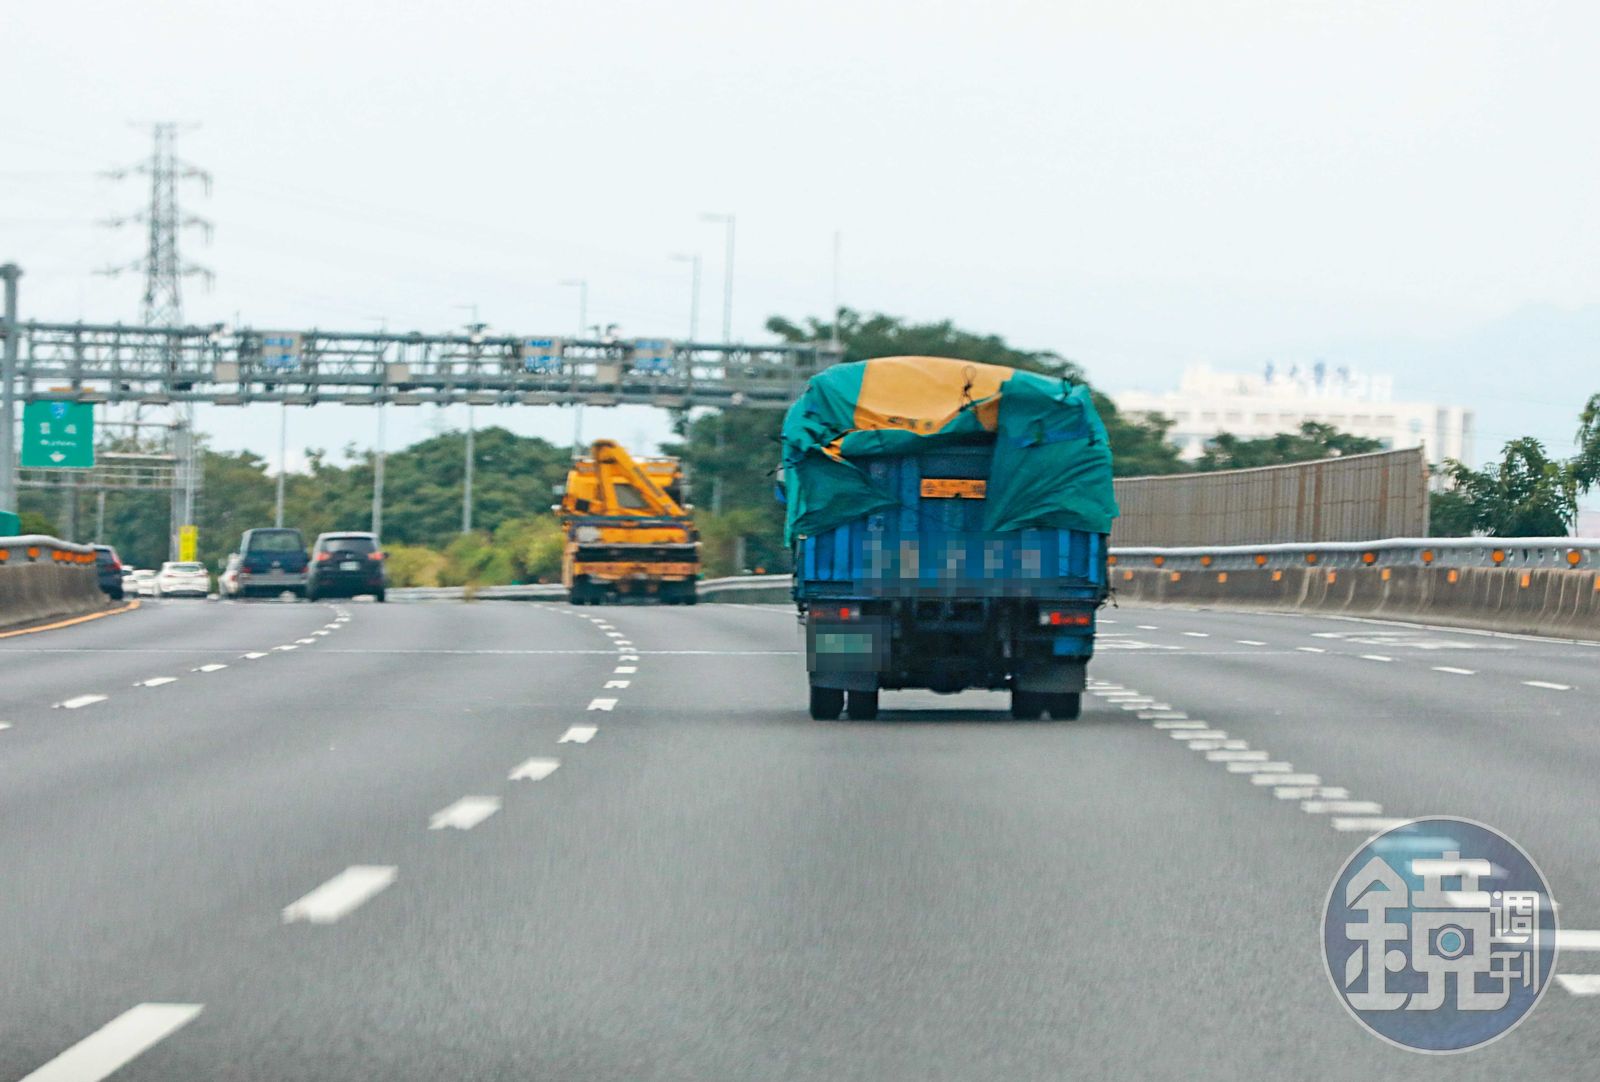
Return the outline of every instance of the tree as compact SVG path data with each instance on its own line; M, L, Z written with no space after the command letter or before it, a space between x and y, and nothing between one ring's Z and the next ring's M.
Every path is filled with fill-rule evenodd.
M1444 467L1464 508L1448 505L1451 512L1469 520L1472 532L1501 537L1540 537L1567 536L1576 520L1579 485L1573 463L1549 459L1541 442L1526 436L1506 444L1501 461L1476 471L1453 459Z
M1595 394L1589 399L1580 415L1580 424L1575 438L1578 446L1578 453L1572 461L1572 468L1574 479L1582 492L1587 492L1600 485L1600 394Z
M1332 425L1307 421L1294 433L1283 433L1257 438L1241 438L1230 433L1221 433L1209 440L1195 466L1202 471L1259 467L1310 461L1336 456L1374 452L1384 449L1381 441L1344 432Z

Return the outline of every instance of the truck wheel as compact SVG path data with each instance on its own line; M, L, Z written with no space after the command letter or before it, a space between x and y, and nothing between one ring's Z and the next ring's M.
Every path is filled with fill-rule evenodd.
M849 691L846 713L850 720L865 721L877 720L879 707L879 693L875 691Z
M1077 720L1081 713L1081 693L1057 693L1040 696L1045 700L1043 705L1054 720L1061 721Z
M839 689L818 687L813 684L810 689L810 717L815 720L836 720L844 707L844 692Z
M1045 705L1042 701L1043 696L1035 693L1018 690L1013 690L1011 694L1011 702L1010 709L1011 717L1016 720L1038 720L1044 711Z

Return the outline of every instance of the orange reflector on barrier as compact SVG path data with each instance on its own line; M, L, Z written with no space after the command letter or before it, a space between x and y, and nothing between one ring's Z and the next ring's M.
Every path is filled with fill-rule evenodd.
M1280 582L1284 573L1280 570L1276 570L1272 572L1272 582Z
M1315 553L1307 553L1304 560L1309 564L1315 564L1318 560L1318 555Z
M1459 572L1455 569L1449 569L1447 576L1447 581L1452 584L1458 583L1459 578Z
M1118 556L1114 555L1109 555L1107 559L1108 565L1115 566L1118 561Z
M1421 554L1421 558L1424 564L1431 564L1435 558L1432 550L1423 550Z
M1131 581L1135 578L1133 570L1124 570L1123 575L1124 581Z
M1217 581L1220 583L1226 583L1228 580L1228 572L1219 572L1217 576Z
M1520 587L1525 589L1531 585L1531 573L1524 572L1520 578Z
M1166 557L1158 555L1153 558L1153 562L1155 566L1160 567L1164 565Z
M1380 575L1381 580L1386 582L1390 580L1391 576L1391 568L1382 568Z
M1212 556L1208 555L1203 555L1200 559L1201 567L1208 567L1212 564L1213 560Z
M1568 551L1566 558L1569 565L1576 566L1582 562L1583 556L1580 550L1574 549Z
M1181 572L1174 571L1170 573L1170 581L1177 582L1181 580Z
M1375 563L1377 558L1376 554L1372 552L1365 552L1362 557L1363 563L1370 565Z
M37 560L41 550L37 547L30 547L26 550L30 560Z
M1263 566L1268 562L1268 557L1264 554L1258 554L1253 558L1257 566Z
M1506 555L1505 551L1501 549L1495 549L1491 554L1492 559L1495 564L1498 565L1504 562Z
M1327 574L1326 580L1328 584L1334 584L1337 579L1337 572L1329 570Z

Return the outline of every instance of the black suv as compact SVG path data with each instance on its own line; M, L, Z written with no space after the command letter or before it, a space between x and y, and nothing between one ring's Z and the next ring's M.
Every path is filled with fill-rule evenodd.
M286 591L302 596L306 594L308 557L302 535L298 529L275 527L250 529L244 532L237 555L239 559L235 577L228 586L231 596L276 595Z
M101 590L114 600L121 600L125 597L122 573L122 563L113 547L106 545L95 545L94 549L98 583Z
M385 601L386 583L384 557L373 534L362 532L341 532L320 534L314 545L305 596L312 600L329 597L354 597L361 594L372 594L379 603Z

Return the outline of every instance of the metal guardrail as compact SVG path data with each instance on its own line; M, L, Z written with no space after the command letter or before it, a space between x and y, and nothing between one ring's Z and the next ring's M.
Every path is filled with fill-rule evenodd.
M480 587L472 590L462 586L442 587L390 587L386 593L387 597L395 601L476 600L531 600L564 598L567 594L566 588L558 584L529 584Z
M20 535L0 538L0 565L10 565L39 562L78 563L92 563L94 559L94 548L90 545L69 542L45 535Z
M1417 566L1424 567L1501 567L1592 570L1600 566L1600 538L1392 538L1372 541L1220 546L1152 547L1114 547L1109 551L1112 562L1120 569L1156 567L1171 570L1212 569L1217 571L1315 566L1332 568Z

